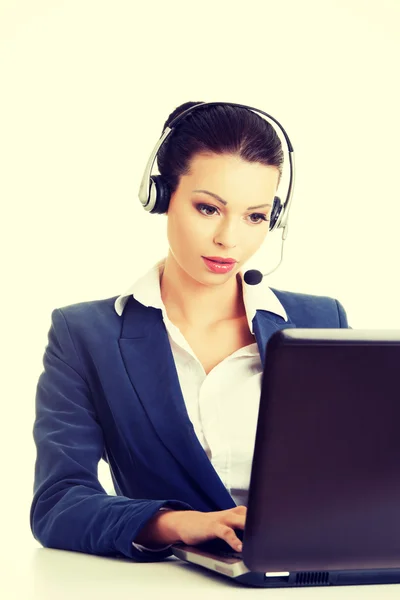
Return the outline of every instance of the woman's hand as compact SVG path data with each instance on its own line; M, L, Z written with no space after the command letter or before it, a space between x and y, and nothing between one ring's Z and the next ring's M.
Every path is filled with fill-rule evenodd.
M182 542L191 545L195 545L216 538L222 539L227 543L235 550L240 552L242 549L242 543L235 533L234 529L244 530L247 511L246 506L238 506L231 509L213 512L185 511L173 511L176 522L175 526L177 535Z
M241 542L233 529L244 530L247 511L246 506L238 506L231 509L212 512L204 512L189 510L185 511L169 509L160 511L153 517L139 533L135 540L135 542L150 548L162 547L179 542L191 545L198 544L216 538L222 539L236 551L242 551Z

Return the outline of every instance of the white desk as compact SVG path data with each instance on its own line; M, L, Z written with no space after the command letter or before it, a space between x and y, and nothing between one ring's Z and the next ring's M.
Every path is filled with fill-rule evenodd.
M131 560L106 558L65 551L41 548L35 541L21 549L8 551L4 544L1 551L0 578L0 595L3 600L112 600L125 598L139 600L178 600L182 599L196 600L200 598L207 600L263 598L270 600L280 599L323 600L327 599L356 600L398 600L400 596L400 585L329 587L273 589L247 588L234 583L225 578L172 558L160 563L136 563Z

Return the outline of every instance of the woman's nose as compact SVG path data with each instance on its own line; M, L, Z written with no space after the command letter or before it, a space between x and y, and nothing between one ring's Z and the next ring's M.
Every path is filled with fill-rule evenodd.
M232 248L236 247L237 243L237 239L238 235L237 226L234 222L229 222L227 221L219 227L214 239L215 243L220 244L228 248Z

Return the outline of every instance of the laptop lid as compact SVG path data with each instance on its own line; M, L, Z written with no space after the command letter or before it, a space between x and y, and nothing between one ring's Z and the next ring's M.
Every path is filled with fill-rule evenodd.
M243 548L243 561L249 569L256 571L310 571L382 569L400 568L400 331L385 330L319 329L284 329L273 334L267 345L267 359L263 377Z

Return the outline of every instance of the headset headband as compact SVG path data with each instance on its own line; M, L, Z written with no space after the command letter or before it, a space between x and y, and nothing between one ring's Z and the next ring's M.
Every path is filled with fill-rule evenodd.
M235 106L245 108L265 116L267 121L272 120L272 126L276 129L275 124L278 126L285 139L288 149L288 153L290 172L289 182L287 195L285 200L275 228L285 228L287 225L289 211L292 199L295 172L294 161L294 152L293 147L288 135L283 127L274 117L263 111L250 106L237 103L223 102L202 102L187 109L174 118L169 125L165 129L155 146L146 165L139 190L139 199L141 203L146 210L151 210L153 207L148 208L151 195L151 172L158 152L161 146L179 122L189 113L203 106L222 105ZM286 236L284 231L284 238Z

